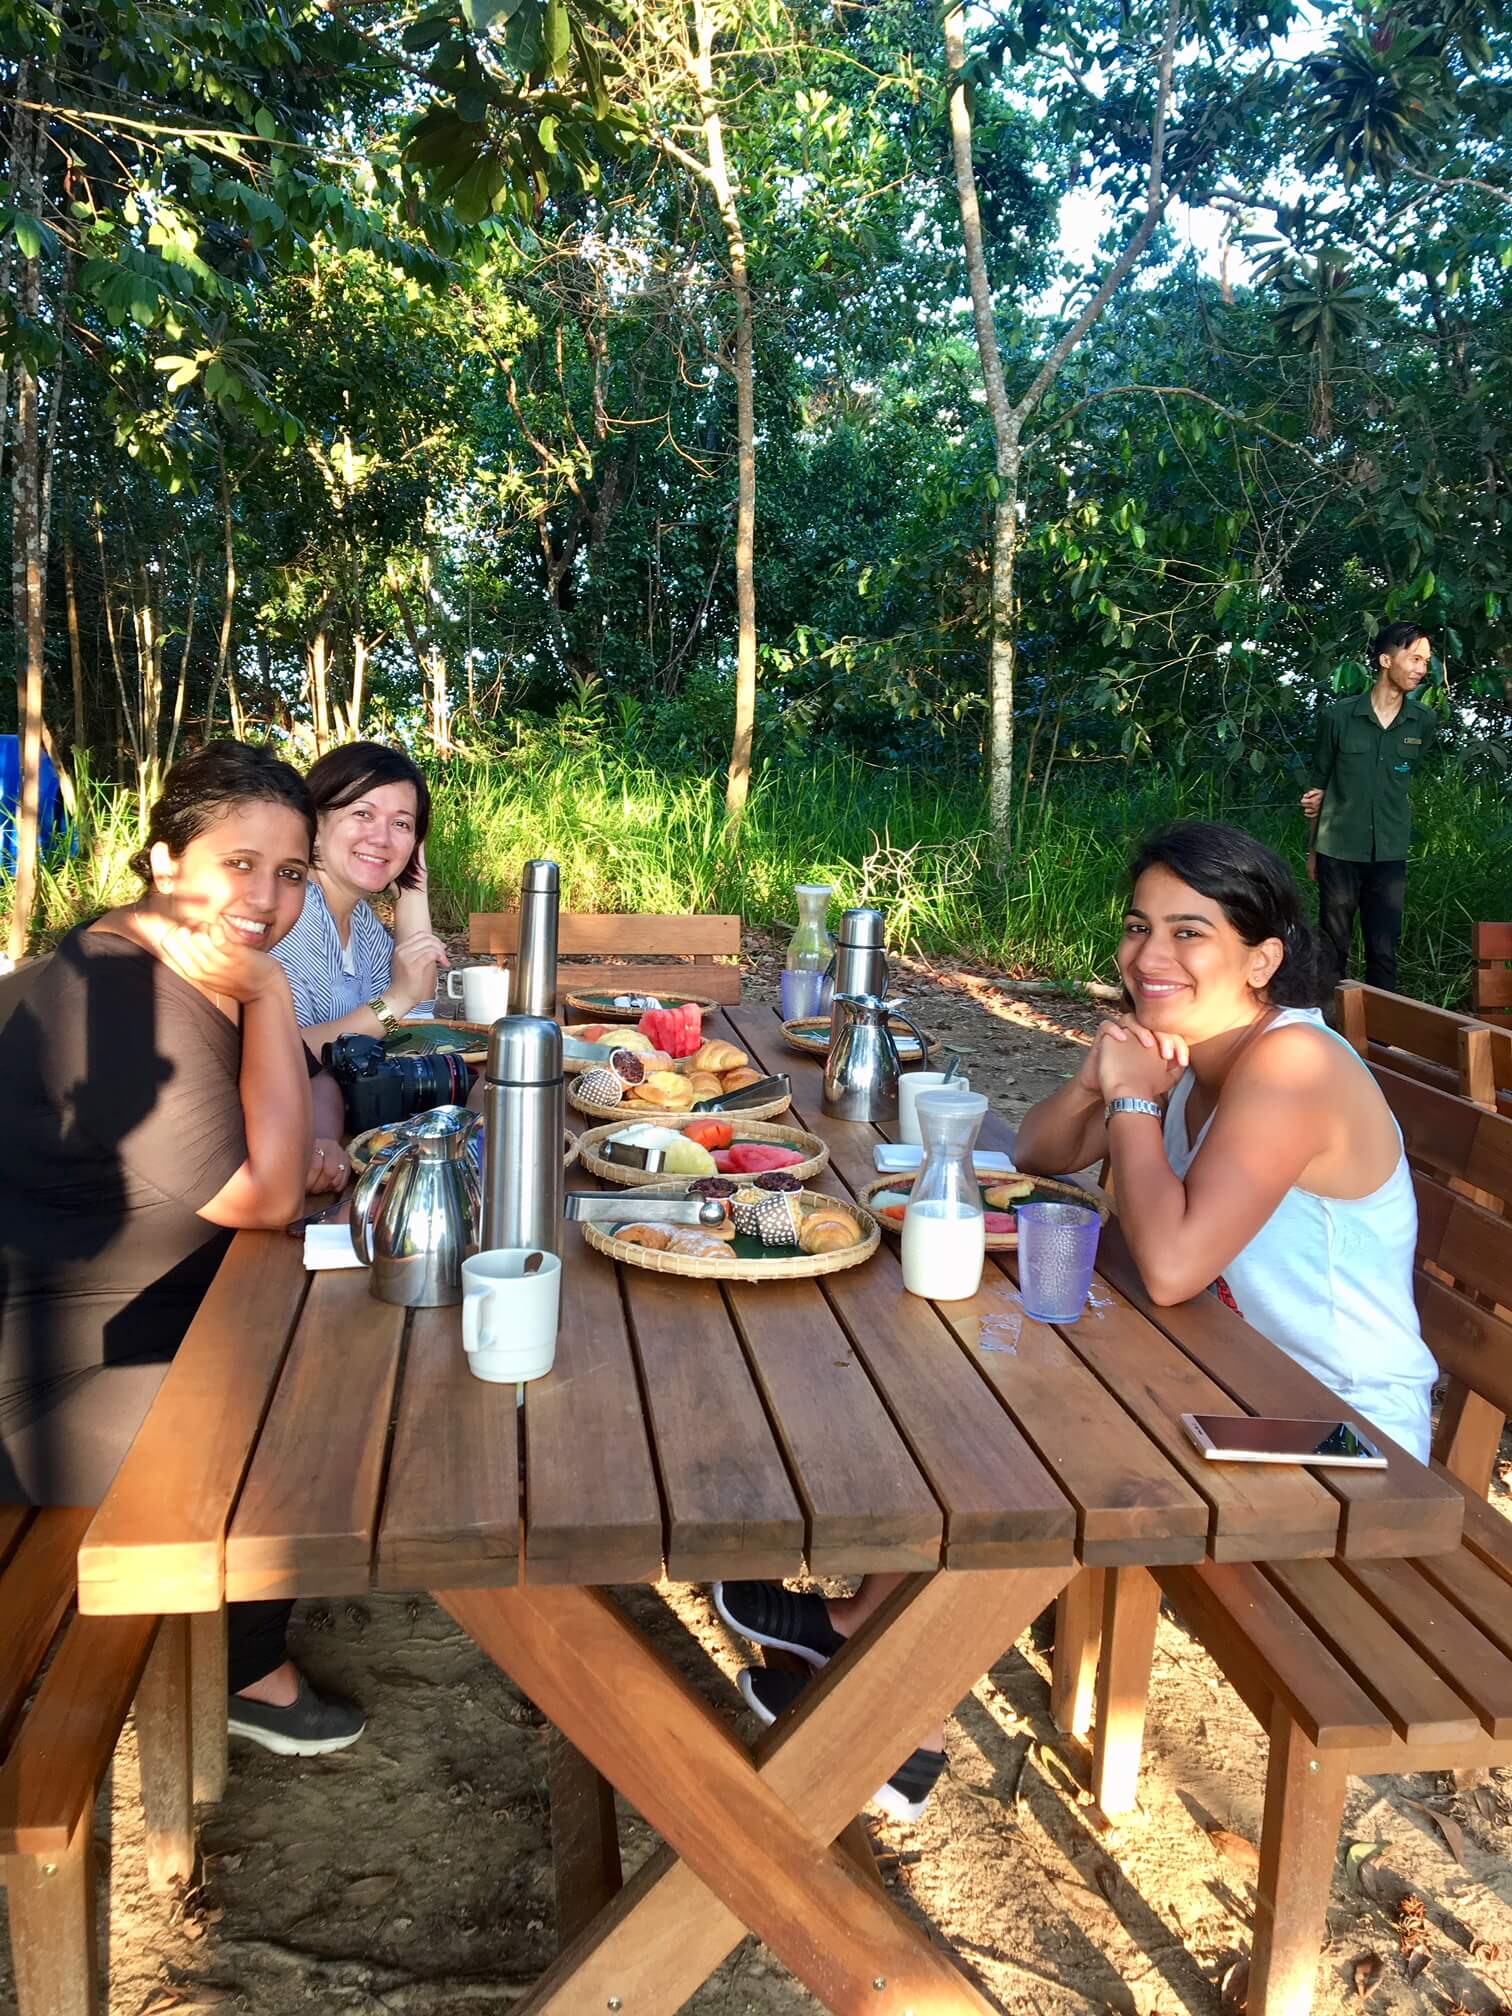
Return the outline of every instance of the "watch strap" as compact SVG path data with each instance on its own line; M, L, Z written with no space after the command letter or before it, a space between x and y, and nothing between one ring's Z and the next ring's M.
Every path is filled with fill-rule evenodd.
M386 1039L397 1037L401 1032L401 1026L398 1019L388 1005L384 996L380 993L369 1001L366 1005L379 1021Z
M1137 1113L1149 1115L1163 1121L1163 1109L1158 1102L1144 1098L1125 1096L1112 1099L1105 1108L1105 1122L1110 1121L1118 1113Z

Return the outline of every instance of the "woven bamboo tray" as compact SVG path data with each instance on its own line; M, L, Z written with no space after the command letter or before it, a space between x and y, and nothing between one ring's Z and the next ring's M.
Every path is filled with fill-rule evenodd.
M1035 1176L1033 1197L1021 1201L1061 1201L1086 1205L1097 1210L1104 1224L1111 1213L1111 1199L1098 1186L1077 1184L1071 1181ZM867 1205L877 1208L884 1195L892 1200L907 1197L917 1179L917 1171L881 1177L866 1187L863 1196ZM989 1251L1015 1250L1018 1244L1018 1233L1016 1228L1012 1233L987 1232L986 1246ZM976 1170L977 1179L982 1188L1019 1180L1016 1175L999 1171ZM880 1227L894 1237L901 1237L902 1225L879 1216Z
M576 1111L596 1119L614 1119L621 1123L643 1121L658 1124L699 1117L717 1117L742 1122L771 1120L787 1111L791 1104L791 1094L739 1110L738 1114L704 1115L682 1109L670 1111L627 1099L613 1107L579 1097L576 1082L567 1085L567 1099Z
M808 1159L783 1171L805 1183L822 1172L829 1163L829 1148L816 1136L797 1127L747 1121L743 1117L681 1115L648 1115L647 1124L661 1124L678 1130L696 1118L729 1117L737 1140L775 1144L806 1152ZM635 1187L667 1182L666 1172L648 1172L603 1159L596 1151L602 1144L628 1122L624 1121L589 1130L578 1138L583 1167L596 1176L620 1186Z
M369 1165L376 1155L382 1152L398 1138L400 1129L393 1125L383 1125L353 1137L347 1148L348 1159L354 1176L361 1174ZM578 1158L581 1138L568 1130L564 1130L564 1169L570 1169Z
M612 990L582 994L568 992L564 998L565 1008L591 1022L637 1022L643 1010L616 1008L612 1005L614 993L631 994L641 991L628 984ZM652 996L665 1007L675 1007L690 1003L706 1011L714 1009L717 1005L713 999L692 993L656 993Z
M856 1217L863 1238L853 1247L825 1254L805 1254L769 1259L741 1256L731 1248L724 1254L709 1259L689 1258L623 1241L591 1220L583 1221L582 1232L588 1244L613 1259L654 1272L700 1279L729 1279L753 1282L810 1278L840 1271L865 1263L876 1251L881 1241L877 1221L869 1211L844 1199L806 1190L794 1194L802 1205L838 1205ZM637 1194L675 1196L686 1195L687 1178L648 1188ZM625 1198L625 1222L634 1222L635 1197Z
M831 1025L828 1017L800 1019L782 1024L784 1040L790 1048L804 1055L822 1060L828 1055ZM912 1032L901 1022L891 1019L889 1027L899 1052L900 1062L906 1066L920 1061L917 1042ZM938 1052L940 1045L937 1039L928 1036L928 1053L924 1061Z

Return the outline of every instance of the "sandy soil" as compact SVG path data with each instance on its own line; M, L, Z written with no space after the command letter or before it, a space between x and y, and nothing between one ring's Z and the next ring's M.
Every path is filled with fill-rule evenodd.
M167 1901L145 1887L134 1734L128 1725L96 1819L111 1860L101 1913L110 1976L109 2016L194 2016L195 2011L442 2016L508 2008L554 1954L544 1734L532 1708L428 1599L361 1599L300 1606L294 1648L316 1679L363 1700L370 1731L350 1753L301 1765L234 1743L228 1796L202 1819L203 1880ZM1141 1811L1114 1829L1100 1823L1085 1794L1085 1757L1048 1723L1046 1653L1030 1634L963 1701L948 1730L950 1771L922 1824L910 1830L872 1814L867 1821L893 1895L955 1948L1005 2010L1055 2016L1107 2010L1126 2016L1213 2016L1236 2003L1236 1968L1249 1946L1265 1745L1256 1725L1179 1624L1162 1619ZM1380 1844L1368 1861L1341 1853L1318 1984L1319 2016L1351 2010L1504 2016L1512 2000L1512 1770L1461 1785L1436 1777L1354 1783L1341 1845ZM1012 1119L1070 1069L1097 1016L1085 1005L1007 994L988 977L911 969L903 978L927 1025L966 1053L974 1082ZM733 1683L745 1657L695 1587L620 1591L627 1606L742 1734L756 1734ZM693 2016L810 2016L821 2006L749 1940L686 2006ZM620 1816L627 1868L650 1851L651 1832L627 1809ZM751 995L768 999L777 970L771 947L753 947ZM16 2016L7 1954L0 1945L0 2016ZM1498 1491L1511 1512L1512 1446Z

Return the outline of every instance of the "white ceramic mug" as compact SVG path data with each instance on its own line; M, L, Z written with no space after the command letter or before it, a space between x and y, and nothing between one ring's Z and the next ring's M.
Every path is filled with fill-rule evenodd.
M900 1074L898 1125L900 1142L918 1146L922 1145L922 1135L919 1127L916 1109L918 1098L924 1093L936 1090L945 1083L946 1074L938 1071L908 1070ZM952 1090L970 1091L969 1079L959 1075L951 1081Z
M484 1251L465 1260L462 1269L462 1333L469 1369L477 1378L496 1383L524 1382L550 1372L554 1361L559 1313L561 1262L555 1255L544 1255L536 1272L524 1274L529 1248Z
M445 994L450 1001L462 1000L463 1020L477 1024L490 1024L509 1013L510 974L508 969L495 964L481 964L450 970L446 975Z

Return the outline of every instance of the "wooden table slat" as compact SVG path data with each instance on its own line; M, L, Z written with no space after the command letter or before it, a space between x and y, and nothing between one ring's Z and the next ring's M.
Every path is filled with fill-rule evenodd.
M976 1297L940 1305L940 1312L1078 1510L1078 1556L1086 1566L1165 1565L1198 1561L1205 1556L1212 1512L1208 1503L1051 1327L1028 1317L1008 1280L995 1267L986 1269Z
M516 1384L485 1382L473 1377L460 1341L457 1309L441 1308L414 1311L407 1341L387 1487L379 1529L376 1582L384 1588L427 1589L444 1576L450 1586L504 1586L517 1581L520 1544L519 1437Z
M378 1521L378 1504L406 1311L371 1296L367 1270L316 1273L226 1540L226 1593L228 1600L355 1593L369 1588Z
M866 1266L823 1278L823 1290L946 1514L946 1564L955 1567L1055 1565L1073 1557L1077 1513L1006 1411L1000 1407L931 1305L903 1291L900 1262L886 1244ZM771 1069L791 1070L800 1122L831 1145L834 1171L843 1176L842 1157L854 1163L855 1123L832 1120L814 1095L821 1075L813 1062L785 1050L776 1018L768 1011L734 1011L727 1014L743 1045Z
M939 1566L944 1518L902 1438L815 1282L794 1281L765 1284L730 1283L726 1297L806 1511L808 1567L814 1574L917 1570Z
M626 1307L643 1377L646 1408L667 1515L666 1568L673 1580L716 1580L722 1573L753 1577L779 1577L801 1571L805 1540L805 1517L734 1329L718 1282L627 1268L622 1276ZM608 1269L613 1263L595 1254L592 1263Z
M1215 1296L1203 1295L1173 1307L1156 1307L1146 1295L1117 1223L1105 1227L1098 1272L1249 1412L1282 1417L1356 1419L1390 1458L1386 1471L1322 1469L1315 1474L1341 1504L1339 1553L1346 1558L1428 1554L1458 1545L1464 1517L1458 1496L1299 1363L1271 1345Z
M300 1242L280 1232L238 1233L166 1373L163 1384L79 1550L79 1609L86 1614L190 1612L217 1609L222 1601L226 1529L309 1283Z
M525 1385L526 1498L525 1581L539 1584L655 1581L663 1570L664 1522L633 1353L614 1266L587 1247L579 1228L566 1227L563 1246L562 1309L555 1363L549 1375Z

